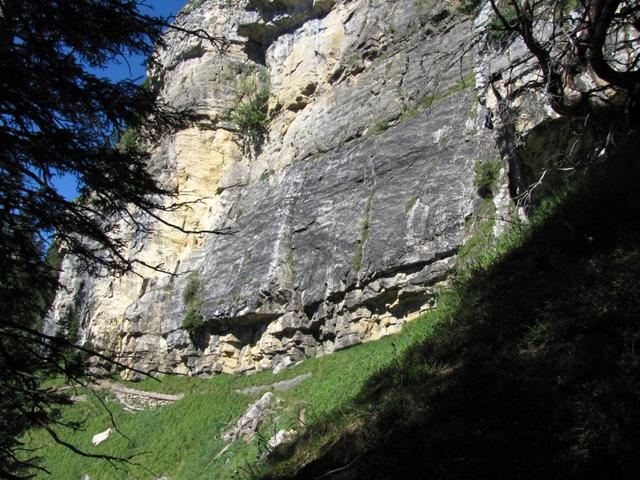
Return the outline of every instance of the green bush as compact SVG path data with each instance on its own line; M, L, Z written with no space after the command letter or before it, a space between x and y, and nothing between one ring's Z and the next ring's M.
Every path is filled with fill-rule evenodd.
M201 329L204 325L204 321L203 317L198 308L192 308L190 307L187 312L183 321L183 328L190 332L190 333L194 333Z
M369 136L374 136L378 135L386 130L390 127L390 123L388 119L384 119L384 120L379 121L371 127L368 133Z
M188 48L179 54L179 58L184 61L189 59L198 58L202 56L206 53L206 50L201 43L197 43L199 44L192 45Z
M228 119L236 125L238 129L250 143L255 144L259 142L265 134L270 120L269 115L268 102L270 95L270 90L268 78L264 72L252 70L244 75L236 85L235 89L236 99L236 105L231 110L228 115Z
M474 181L479 195L484 198L490 198L495 195L498 184L499 174L501 166L500 160L496 159L494 160L478 162L476 165Z
M488 27L489 31L488 40L488 44L505 44L511 41L514 37L514 33L506 29L501 19L494 13L490 21ZM513 25L517 17L517 12L513 7L501 5L505 2L498 2L498 6L502 17L506 20L509 25Z
M204 325L204 320L201 311L202 300L201 299L201 286L196 272L192 272L189 277L187 284L183 293L183 299L187 307L187 311L183 320L183 328L187 330L191 333L194 333L201 329Z
M458 11L465 14L470 14L474 13L481 3L480 0L461 0L457 8Z
M197 300L200 288L200 283L196 272L192 272L189 276L187 285L183 293L183 298L186 304L190 304Z

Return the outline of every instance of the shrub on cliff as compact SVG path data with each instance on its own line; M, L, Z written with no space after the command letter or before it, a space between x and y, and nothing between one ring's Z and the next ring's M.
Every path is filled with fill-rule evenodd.
M266 132L270 119L268 113L268 102L270 95L270 89L267 76L262 72L250 71L240 78L235 88L236 98L236 105L229 113L229 120L235 124L247 143L251 146L256 146L260 143Z
M203 317L201 313L201 303L202 303L200 290L201 288L199 279L196 272L192 272L189 277L183 295L183 299L186 306L186 313L183 322L183 328L193 334L197 333L204 325Z
M232 119L243 133L249 136L250 139L254 140L264 133L268 124L267 103L269 96L269 89L263 88L254 93L253 97L237 105L233 112Z
M489 198L495 196L501 165L500 160L493 160L491 161L477 162L475 169L474 183L480 196L484 198Z

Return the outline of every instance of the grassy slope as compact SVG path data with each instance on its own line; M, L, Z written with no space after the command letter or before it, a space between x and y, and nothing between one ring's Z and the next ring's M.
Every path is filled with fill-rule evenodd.
M428 471L430 478L602 478L603 473L614 478L633 478L639 466L640 384L640 200L635 191L640 175L632 157L628 165L617 165L547 209L543 208L534 224L517 228L477 258L476 267L461 273L453 288L440 296L438 309L408 326L401 334L304 363L275 377L269 371L250 377L219 376L211 379L167 378L160 383L149 380L136 388L187 394L183 400L159 409L130 415L110 403L119 428L128 438L116 434L94 450L90 436L109 427L108 415L94 401L72 407L65 414L72 419L86 419L86 432L67 434L67 438L89 451L119 455L147 451L135 459L142 466L127 466L127 471L115 470L106 463L81 458L52 443L42 432L34 432L31 445L44 445L44 466L51 470L54 478L75 479L88 472L92 479L155 478L166 474L170 479L223 478L317 478L333 470L342 478L423 478ZM278 421L268 421L252 445L240 442L217 460L213 457L223 448L219 433L257 398L236 393L237 388L289 378L310 371L313 378L287 392L279 392ZM261 465L257 461L261 441L279 428L297 425L300 409L305 411L306 430L284 459Z
M160 382L149 380L136 384L134 388L169 393L185 393L184 399L172 405L137 413L125 412L107 396L107 403L123 436L116 433L98 447L91 446L91 436L112 426L108 414L90 393L87 402L76 404L65 411L65 420L85 420L83 432L64 431L64 438L88 452L123 456L135 452L147 452L132 460L140 466L122 465L127 471L115 469L105 462L80 457L51 441L45 432L36 431L31 434L30 446L44 447L39 453L44 456L43 464L52 474L53 478L79 479L82 474L89 474L92 480L130 478L155 478L165 474L172 479L226 478L250 476L260 451L260 438L249 445L239 442L227 453L216 460L215 456L225 445L220 439L220 433L262 394L250 396L236 392L239 387L268 384L308 372L313 376L291 390L275 394L281 401L278 408L279 422L267 421L261 433L261 438L267 438L280 428L298 425L299 411L304 410L305 424L328 424L324 418L336 416L336 411L353 413L353 401L369 379L391 364L408 346L420 341L432 331L433 321L425 317L406 328L402 334L340 352L330 356L309 360L276 376L269 372L248 376L221 375L210 379L166 377ZM338 424L321 434L322 442L337 437L341 432Z
M542 207L531 227L516 229L478 259L477 266L463 273L450 293L440 301L440 314L447 317L426 340L409 348L397 364L372 377L355 402L369 407L364 426L347 432L315 460L296 470L284 463L271 465L268 478L466 479L637 478L640 465L640 199L636 191L640 176L637 157L631 148L617 165L610 165L550 207ZM301 448L314 448L313 431L308 446L302 443Z

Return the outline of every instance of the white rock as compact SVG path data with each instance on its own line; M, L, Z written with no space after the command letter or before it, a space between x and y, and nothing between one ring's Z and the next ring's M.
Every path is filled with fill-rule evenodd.
M273 370L273 374L276 375L285 370L288 366L292 364L293 362L290 356L285 356L277 363Z
M105 441L110 435L113 430L111 429L113 428L109 428L105 431L97 434L92 437L92 443L95 447L96 446Z
M275 435L270 438L267 443L266 450L262 456L262 461L267 459L282 446L289 444L294 438L297 433L295 430L287 430L283 429L278 431Z
M281 445L289 442L295 436L296 432L293 430L286 430L284 429L279 431L272 437L268 440L267 447L270 451L272 451Z

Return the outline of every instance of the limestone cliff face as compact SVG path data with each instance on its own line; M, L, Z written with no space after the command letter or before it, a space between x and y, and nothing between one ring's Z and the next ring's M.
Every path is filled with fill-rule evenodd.
M433 286L447 277L467 236L480 201L474 181L475 164L500 157L492 124L499 122L498 101L486 82L502 55L476 46L483 23L457 13L455 1L309 0L208 0L190 2L176 22L228 40L224 49L194 37L171 31L158 55L162 68L150 73L164 102L196 109L207 121L165 139L153 150L153 169L162 183L178 192L178 200L193 202L162 219L183 228L178 230L152 218L139 218L152 232L139 231L123 223L120 229L132 255L169 273L147 268L121 278L88 277L69 255L65 257L61 281L67 288L58 294L46 328L53 331L71 317L79 319L81 339L137 368L200 374L268 369L284 359L325 354L398 331L404 323L431 306ZM258 89L269 88L269 123L265 131L256 136L239 128L231 111ZM183 323L191 308L204 326L188 332ZM506 185L496 199L502 211L509 203ZM184 290L196 291L190 302Z

